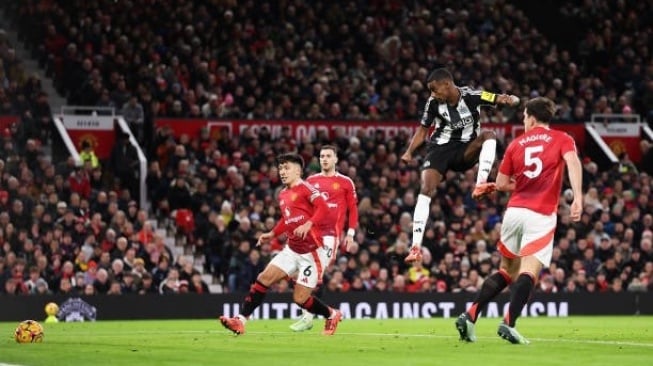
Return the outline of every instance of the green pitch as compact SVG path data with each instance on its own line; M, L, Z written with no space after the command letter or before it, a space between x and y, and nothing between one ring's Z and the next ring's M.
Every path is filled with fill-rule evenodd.
M653 365L653 317L573 317L569 318L524 318L519 320L519 329L532 343L526 346L512 345L495 335L499 319L481 319L477 328L478 343L472 344L460 343L453 323L455 319L401 320L343 320L335 337L321 336L322 320L316 320L314 329L304 334L292 333L288 328L290 320L253 321L248 323L247 334L236 337L226 330L215 320L171 321L104 321L93 323L69 323L45 324L45 341L40 344L18 344L14 342L12 334L16 324L0 323L0 334L6 335L0 342L0 365L157 365L245 365L252 366L295 365L308 366L327 365L332 366L359 365L363 366L440 365L462 366L467 365L593 365Z

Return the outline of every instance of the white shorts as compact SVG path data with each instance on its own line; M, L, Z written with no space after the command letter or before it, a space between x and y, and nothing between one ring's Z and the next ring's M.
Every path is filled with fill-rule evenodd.
M270 264L274 265L284 271L290 278L297 274L296 282L304 287L315 288L321 282L324 271L329 262L327 255L327 251L325 247L319 248L311 252L303 254L296 253L287 246L286 246L271 260Z
M498 249L504 257L510 258L523 257L533 255L546 267L550 265L552 254L554 236L557 220L557 216L555 213L551 215L544 215L525 208L513 207L509 207L505 212L501 228L501 237L498 245Z
M323 243L325 252L328 259L328 266L332 266L335 261L337 257L338 244L337 246L336 241L336 240L335 236L323 236Z

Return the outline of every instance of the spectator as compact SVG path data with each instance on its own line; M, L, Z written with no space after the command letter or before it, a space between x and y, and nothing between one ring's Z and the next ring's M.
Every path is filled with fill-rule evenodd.
M128 124L130 129L138 141L141 143L143 142L144 124L144 110L142 105L138 101L137 96L131 96L126 104L125 103L122 107L121 113L124 118Z
M378 7L354 5L346 26L361 32L349 32L337 42L299 30L309 17L311 4L296 5L288 27L264 20L285 18L287 9L270 9L277 17L258 17L282 39L296 39L300 47L291 53L272 40L250 48L243 39L231 40L249 61L246 65L230 62L224 52L209 60L201 51L213 48L202 37L181 40L180 50L160 51L174 41L171 35L142 35L152 49L145 56L129 53L132 26L129 18L96 18L102 13L112 13L114 4L100 4L104 11L89 12L88 3L65 11L60 4L36 9L36 16L18 18L21 29L57 85L70 99L88 105L127 107L141 104L143 137L154 135L147 186L153 209L163 226L174 209L192 209L197 228L187 244L203 254L217 281L229 290L229 264L237 257L248 263L259 253L262 264L285 243L281 240L255 250L251 245L260 231L281 214L269 205L279 185L273 157L283 151L311 152L326 142L324 135L296 141L290 129L243 131L239 140L219 128L176 139L169 129L149 131L154 117L204 115L216 118L322 119L326 116L380 120L416 120L415 107L427 98L422 82L431 67L447 66L461 82L522 96L547 95L559 105L561 120L584 121L593 113L615 111L648 115L652 85L645 77L650 58L641 47L622 47L632 26L643 35L632 42L641 46L650 32L640 21L625 25L629 13L646 14L651 5L645 2L603 7L615 15L610 27L613 37L604 39L605 22L592 21L582 4L566 4L561 11L584 25L585 35L577 53L563 51L511 4L474 2L479 14L503 14L488 29L487 17L474 18L449 0L434 5L418 1L410 12L387 12ZM2 131L0 150L0 214L2 273L12 274L23 258L23 272L34 265L56 293L67 261L73 261L73 272L84 271L84 292L95 293L96 278L112 268L112 258L124 261L123 273L134 273L139 293L155 293L176 260L161 238L151 235L130 200L137 192L137 155L123 135L106 165L93 169L93 158L87 168L91 190L73 188L69 180L76 172L73 158L62 160L47 155L52 128L50 107L38 79L25 74L8 42L0 38L0 109L18 116L21 121ZM636 174L634 169L605 171L589 158L583 161L588 203L580 224L559 222L555 263L565 276L553 274L557 291L593 291L620 288L653 286L649 268L653 255L645 219L652 213L650 175ZM383 292L411 276L402 264L405 226L397 224L412 211L415 198L406 193L417 189L417 168L397 162L409 136L388 137L358 133L350 137L339 131L332 142L341 146L339 170L353 178L360 195L362 233L357 237L361 255L344 256L342 269L330 269L328 287L338 292L371 287ZM445 176L430 206L432 220L426 225L424 245L433 256L421 264L431 275L420 291L464 291L474 288L473 276L487 276L497 268L497 221L503 209L503 195L477 203L468 199L471 170L461 176ZM111 45L117 52L100 56L97 49L84 49L90 35L46 20L61 12L73 20L90 16L93 22L105 25L120 42ZM215 5L229 27L208 26L215 39L227 39L229 30L242 26L245 15L254 16L262 11L252 3L229 11L221 4ZM169 18L183 25L197 24L202 15L196 6L171 9ZM481 122L515 120L511 113L482 111ZM138 9L145 30L159 27L151 9ZM640 172L646 172L652 149L643 141ZM398 34L386 37L388 24L398 25ZM350 56L339 56L342 43L355 52ZM73 287L81 290L80 276L70 276ZM101 292L109 292L112 278L102 281ZM251 244L247 253L238 253L242 240ZM126 187L131 190L128 199L114 192ZM121 65L153 65L137 71ZM335 2L326 5L325 14L342 4ZM544 61L534 64L524 54ZM285 292L288 283L273 288ZM114 176L120 184L107 186ZM182 189L173 191L179 177ZM162 6L176 3L172 0L163 0ZM12 287L22 282L12 277ZM9 281L2 277L0 289ZM188 288L193 291L193 273Z
M82 198L86 199L90 198L91 192L91 186L89 177L87 172L82 165L78 165L68 178L68 182L71 192L79 194Z
M248 255L250 251L250 241L244 240L240 242L237 250L232 257L229 264L228 275L228 286L229 292L238 292L247 291L252 279L248 277L252 274L248 267Z
M200 294L208 294L209 292L209 288L207 284L203 281L201 276L199 273L195 273L192 277L189 286L189 292Z
M140 286L138 290L138 293L142 295L145 294L158 294L159 292L158 288L154 285L152 275L149 273L144 273L142 279Z
M108 273L104 268L100 268L97 272L96 278L93 284L96 293L101 294L106 294L110 291L111 284Z
M79 153L81 161L85 164L89 162L92 169L96 169L100 167L99 160L92 147L90 142L85 140L81 144L82 151Z
M111 153L111 168L116 178L120 179L120 184L124 187L128 187L132 197L138 197L137 192L138 182L137 178L138 168L138 157L135 149L131 144L129 140L129 134L123 133L118 135L118 140Z

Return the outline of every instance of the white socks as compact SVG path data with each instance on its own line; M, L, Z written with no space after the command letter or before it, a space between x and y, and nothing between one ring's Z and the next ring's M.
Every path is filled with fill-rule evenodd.
M496 140L492 139L490 140L486 140L483 142L479 157L478 173L477 178L476 184L486 183L493 165L495 159L496 151Z
M314 318L314 314L305 309L302 309L302 317L307 318L307 319L312 320Z
M422 247L421 246L424 234L426 223L428 219L430 212L430 207L431 197L419 193L415 208L413 218L413 229L412 246Z

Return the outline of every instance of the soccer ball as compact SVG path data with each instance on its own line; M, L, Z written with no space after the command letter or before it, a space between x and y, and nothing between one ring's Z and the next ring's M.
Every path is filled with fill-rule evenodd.
M56 316L59 310L59 308L57 304L53 302L51 302L47 304L46 303L45 310L46 315L51 316Z
M15 338L16 342L21 343L35 343L42 342L44 335L43 327L37 321L31 320L27 320L20 322L15 331Z

